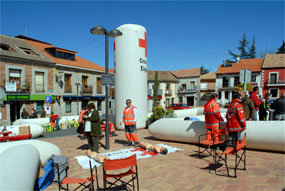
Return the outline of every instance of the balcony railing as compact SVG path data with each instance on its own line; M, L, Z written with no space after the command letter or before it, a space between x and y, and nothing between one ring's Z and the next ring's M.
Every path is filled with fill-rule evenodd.
M97 86L97 94L102 94L102 86Z
M2 89L5 89L6 92L24 93L27 94L25 93L30 93L31 91L31 87L29 82L28 81L22 82L20 83L22 84L15 84L15 86L14 87L16 88L12 88L11 89L11 85L10 88L6 87L6 82L9 83L9 81L5 81L4 83L5 84L0 86L4 88ZM13 87L13 84L12 86ZM15 90L16 89L16 92Z
M178 91L178 93L193 93L198 91L198 90L197 86L190 86L190 87L186 89L182 88L181 87Z
M217 89L221 89L226 90L233 89L236 87L234 85L228 84L222 83L224 84L218 84L216 85Z
M65 85L65 93L72 93L72 85Z
M153 89L148 89L148 96L153 96ZM163 92L163 90L162 89L158 89L158 93L157 91L158 96L162 96Z
M284 86L285 84L285 79L274 80L270 79L268 80L267 81L267 86Z
M91 86L83 86L82 89L82 94L93 94L93 87Z

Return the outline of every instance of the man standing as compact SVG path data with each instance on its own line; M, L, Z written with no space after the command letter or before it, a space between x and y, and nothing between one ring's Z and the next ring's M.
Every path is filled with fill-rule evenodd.
M29 115L27 111L26 111L24 107L23 110L21 113L21 118L24 119L28 119Z
M255 111L255 106L252 100L253 99L251 99L246 95L244 90L241 90L240 94L241 94L243 98L242 99L242 104L244 111L246 119L246 120L250 120L250 121L254 119Z
M134 142L134 146L138 148L139 144L137 136L136 124L138 113L138 111L136 107L131 105L131 100L127 98L126 103L127 107L124 108L123 113L122 121L120 123L121 126L123 121L124 122L125 128L125 135L127 139L128 142L126 146L130 146L132 145L132 141Z
M253 91L250 96L250 97L253 101L255 106L255 111L254 120L257 120L257 113L258 115L259 105L265 100L263 99L264 100L259 100L258 96L259 90L259 88L257 87L255 87L254 86Z
M239 93L235 93L233 96L234 99L233 99L231 104L229 106L226 114L227 122L227 130L229 133L227 142L227 146L230 147L226 149L229 151L232 151L233 149L233 145L238 141L242 141L241 137L241 133L246 129L246 119L245 117L243 108L241 103L242 97Z
M211 130L213 129L214 128L218 129L219 127L220 121L223 121L223 118L221 117L219 105L217 102L218 98L218 94L214 93L204 106L205 122L205 126L207 130L206 140L212 140L212 132L216 132ZM214 134L214 141L219 141L219 139L218 135Z
M262 104L259 105L259 120L263 121L267 119L268 112L267 112L269 108L270 103L269 102L270 94L268 93L265 94L265 99Z
M41 113L40 118L46 118L46 112L43 106Z
M285 120L285 93L284 91L281 95L281 97L279 99L275 100L271 107L271 108L275 110L274 115L274 120Z

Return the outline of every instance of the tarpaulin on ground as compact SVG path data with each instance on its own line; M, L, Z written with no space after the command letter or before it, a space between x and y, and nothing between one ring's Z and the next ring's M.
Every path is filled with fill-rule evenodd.
M100 153L100 155L103 155L108 157L112 160L117 159L121 159L126 158L135 154L136 154L137 159L149 158L150 157L158 155L162 155L160 154L140 148L130 148L128 149L121 149L121 150L104 153ZM77 156L75 157L78 162L82 167L84 169L89 169L89 162L90 160L93 168L95 164L98 168L102 164L98 162L86 155L82 156ZM181 150L183 150L178 148L173 147L163 144L157 144L160 146L167 148L168 152L167 154L168 154Z

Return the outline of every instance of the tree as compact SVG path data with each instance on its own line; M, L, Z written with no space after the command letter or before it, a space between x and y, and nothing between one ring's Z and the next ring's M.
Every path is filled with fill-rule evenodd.
M285 43L283 39L283 43L280 48L279 48L277 53L275 54L284 54L285 52Z
M201 75L209 73L209 70L205 68L202 66L201 65L200 71Z
M155 71L155 76L153 88L153 110L157 105L158 95L157 97L158 93L158 85L159 87L158 80L158 73L159 72Z
M251 47L249 49L249 58L256 58L256 51L255 42L255 38L254 36Z
M229 53L236 61L238 56L239 57L242 59L247 59L249 56L249 54L247 50L249 42L247 41L245 33L243 35L243 39L241 40L239 40L239 45L240 43L239 47L236 48L239 50L239 54L237 54L233 53L230 49L229 52Z

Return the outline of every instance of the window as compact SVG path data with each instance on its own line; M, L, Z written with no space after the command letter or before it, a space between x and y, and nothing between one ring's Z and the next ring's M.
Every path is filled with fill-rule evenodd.
M279 98L278 91L278 89L276 88L274 89L270 89L269 92L271 94L271 98Z
M195 86L195 81L191 81L190 84L190 89L193 90Z
M66 100L65 103L65 112L67 113L71 113L71 100Z
M82 76L82 85L83 87L87 87L88 83L88 76Z
M236 86L240 84L239 77L240 76L236 76L235 78L234 76L234 86Z
M72 75L70 74L66 74L64 75L65 77L64 81L65 79L65 92L67 93L71 93L72 91L71 79Z
M4 44L1 43L0 45L0 49L5 51L16 52L15 50L8 45Z
M16 83L17 90L19 90L21 86L21 70L11 69L9 69L9 82L12 83Z
M38 54L37 54L32 50L28 48L18 47L25 52L25 54L31 55L35 55L38 56Z
M166 84L166 90L170 90L170 84Z
M180 89L181 91L186 90L186 84L182 84Z
M179 97L179 103L183 103L183 97Z
M278 80L278 73L269 73L269 83L272 84L276 84Z
M203 83L199 84L201 85L201 90L206 90L207 88L207 83Z
M221 91L219 91L218 94L219 99L221 99Z
M98 94L102 94L102 88L101 79L99 76L97 79L97 92Z
M36 102L36 108L37 114L39 114L40 116L44 103L45 102Z
M252 75L251 78L251 82L256 82L256 75Z
M71 53L67 52L59 51L55 49L57 48L48 48L44 50L49 53L51 55L55 57L69 60L75 60L75 55Z
M44 92L44 72L36 72L35 75L36 76L35 81L35 91L38 92Z
M229 79L227 77L223 77L223 82L222 86L225 87L229 87Z
M174 101L174 98L171 98L171 102L173 105Z
M225 91L225 99L229 99L229 92L227 91Z

